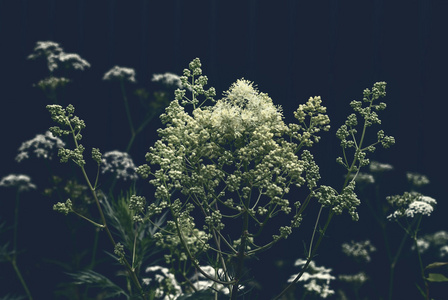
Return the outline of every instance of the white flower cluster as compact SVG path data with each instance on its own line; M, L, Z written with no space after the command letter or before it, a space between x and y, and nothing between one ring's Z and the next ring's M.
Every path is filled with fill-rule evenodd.
M115 66L112 68L104 74L103 79L103 80L110 81L118 80L119 81L125 81L133 83L137 82L136 81L135 77L136 75L135 70L131 68L122 67L118 66Z
M430 216L434 209L434 207L437 203L436 200L431 197L427 196L414 192L406 192L402 195L389 196L385 199L393 206L398 207L395 211L386 218L390 220L396 219L402 217L408 217L412 218L416 215L423 215Z
M354 284L356 286L360 286L365 283L368 279L367 275L363 272L361 272L356 274L350 275L339 275L338 278L341 281Z
M304 286L306 290L322 298L326 298L334 294L334 290L330 290L330 281L336 278L329 273L333 270L332 269L323 267L317 267L313 261L311 261L308 267L306 272L303 273L298 282L306 282ZM297 259L294 265L300 267L305 265L306 260L301 259ZM293 274L287 282L293 282L295 278L298 274Z
M414 186L416 187L420 187L426 185L430 183L430 181L426 175L424 175L414 172L408 172L407 171L406 176L409 182L410 183Z
M226 295L230 294L229 288L219 283L213 282L212 280L208 279L201 273L197 272L190 280L198 291L207 289L211 288L212 290L220 292ZM225 275L223 269L220 268L216 269L211 266L200 266L201 270L205 272L209 276L216 279L223 280ZM245 288L242 285L241 289Z
M372 243L368 240L359 242L352 241L349 243L343 243L342 246L342 252L347 256L353 258L357 261L364 262L370 262L371 260L370 254L375 251L376 251L376 248L371 244Z
M393 166L389 164L382 163L375 161L371 161L370 165L369 166L370 172L375 173L379 173L387 171L393 170Z
M448 255L448 232L443 230L430 234L427 234L417 239L417 246L418 250L421 254L426 252L430 249L437 249L438 253L436 254L441 258L442 258ZM411 250L415 250L415 246L413 246Z
M54 152L57 152L58 149L62 148L66 145L60 138L56 137L48 130L44 135L40 134L36 135L33 139L26 141L22 143L18 150L19 152L15 159L18 163L30 157L30 154L34 154L37 158L52 159Z
M27 175L19 174L18 175L14 174L10 174L10 175L3 177L0 181L0 187L15 187L17 188L19 192L27 191L32 189L36 189L36 185L31 182L31 178Z
M157 299L170 300L175 300L183 294L182 289L175 277L168 269L160 266L150 266L145 271L150 274L151 278L143 278L143 283L147 285L156 285L155 296Z
M375 179L373 175L371 174L360 172L358 174L350 174L350 178L355 178L355 182L359 184L371 184L375 183ZM356 177L354 176L356 175Z
M180 78L181 77L176 74L168 72L167 72L163 74L153 74L151 81L161 83L169 87L178 88L183 88L182 83Z
M115 149L114 151L106 152L102 157L101 171L104 175L104 173L111 173L116 175L117 179L129 180L133 180L138 178L138 177L135 171L136 168L132 159L128 153L119 151Z
M47 60L47 66L50 72L54 72L55 70L63 68L70 69L80 70L82 71L88 68L90 68L90 64L85 60L75 53L65 53L58 43L50 41L38 41L34 49L33 53L28 56L28 59L36 59L44 56Z

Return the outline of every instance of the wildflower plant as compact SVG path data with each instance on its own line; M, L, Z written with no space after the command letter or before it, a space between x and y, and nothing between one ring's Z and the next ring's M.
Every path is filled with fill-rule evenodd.
M350 174L357 175L361 167L370 164L365 153L372 152L378 143L387 148L395 142L381 130L377 133L377 141L368 146L363 146L367 127L381 123L376 112L385 109L385 103L373 104L376 99L385 96L385 83L378 83L370 90L364 92L365 108L362 102L352 101L352 107L364 120L361 137L356 137L357 116L353 113L338 131L344 157L337 160L348 170L347 178L340 194L333 187L317 185L320 178L319 169L308 149L320 140L319 132L329 130L330 121L320 97L313 97L299 107L294 114L299 124L284 124L282 108L274 105L272 99L266 94L258 91L252 82L244 79L237 80L223 95L222 99L214 101L215 92L213 88L205 89L208 79L203 75L199 59L194 59L181 77L183 89L176 90L175 98L160 117L165 127L158 130L160 139L150 149L146 156L148 163L139 167L136 171L144 178L151 176L150 183L156 187L154 204L149 205L145 219L161 213L165 207L171 213L170 230L158 233L165 236L163 245L168 245L167 240L176 240L174 249L178 249L179 242L182 247L178 260L188 259L203 276L218 283L228 285L231 297L235 298L244 279L244 261L269 248L282 239L286 239L302 222L304 210L313 198L317 198L322 208L330 208L330 213L323 231L327 228L333 214L340 214L346 209L354 220L358 219L356 208L360 202L354 193L355 181L348 179ZM223 279L219 280L210 277L200 267L200 253L215 251L214 263L224 270ZM261 237L270 220L277 217L290 220L277 228L277 232L268 241ZM307 186L310 195L303 202L290 200L287 196L291 190ZM240 219L241 229L237 231L229 225ZM314 253L311 240L310 248L307 267ZM355 149L351 161L347 154L348 147ZM196 238L198 244L192 247L191 237ZM187 97L187 91L191 91L191 97ZM316 244L320 243L322 234ZM206 105L207 101L213 105Z

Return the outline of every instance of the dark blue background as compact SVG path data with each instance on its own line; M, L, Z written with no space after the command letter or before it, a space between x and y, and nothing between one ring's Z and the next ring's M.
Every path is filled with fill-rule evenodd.
M137 71L137 87L150 87L151 74L169 71L179 74L194 57L201 58L204 74L208 75L210 85L216 87L218 95L237 79L242 77L256 82L260 90L269 94L275 103L283 105L286 121L293 121L292 111L311 96L321 95L332 122L332 131L323 135L322 143L315 148L317 161L321 167L324 183L338 183L343 171L334 162L339 149L334 133L350 112L349 101L362 98L362 91L377 81L387 81L387 110L381 115L386 133L396 137L396 145L390 150L376 150L375 159L395 165L395 178L399 183L407 170L427 174L432 182L427 194L440 202L425 230L448 229L444 214L448 208L446 201L446 115L448 0L366 1L254 1L180 1L85 1L42 1L22 0L17 1L0 1L0 55L2 103L0 125L2 138L1 155L1 175L25 172L14 161L17 149L22 142L44 132L52 124L45 107L47 99L31 85L47 75L43 65L25 60L37 41L50 40L60 43L66 52L78 53L93 65L90 70L73 75L74 81L65 96L66 103L72 103L87 124L84 144L99 147L104 151L124 148L121 137L126 137L128 132L119 89L101 80L104 73L115 65L131 67ZM50 232L59 219L46 212L51 210L51 202L23 204L21 220L27 219L38 233L44 229ZM149 130L137 140L132 156L137 165L143 163L146 150L154 141L154 131L161 124L154 119ZM341 217L331 234L340 235L354 225ZM1 215L8 215L7 196L0 198ZM396 194L405 191L391 179L389 188ZM292 259L302 255L301 242L294 241L298 248ZM40 244L38 239L26 244L30 253L33 245ZM277 248L279 256L289 244ZM0 283L0 295L5 293L4 285ZM34 208L32 212L24 210L27 205ZM36 271L30 270L28 276L36 276ZM39 175L39 169L28 170Z

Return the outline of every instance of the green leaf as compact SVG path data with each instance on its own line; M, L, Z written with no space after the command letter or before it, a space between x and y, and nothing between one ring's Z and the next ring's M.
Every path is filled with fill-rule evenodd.
M425 279L431 282L448 282L448 278L443 275L444 274L433 273L429 273L427 278Z
M436 262L432 263L425 267L427 268L424 269L428 269L435 268L443 266L448 265L448 262Z

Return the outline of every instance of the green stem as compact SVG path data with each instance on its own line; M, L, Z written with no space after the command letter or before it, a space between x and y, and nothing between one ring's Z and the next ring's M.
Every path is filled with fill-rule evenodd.
M249 214L247 210L249 205L249 200L246 204L246 209L243 215L243 223L241 237L241 242L237 256L237 264L235 277L236 281L233 285L231 293L231 299L234 300L237 298L238 293L238 289L239 283L243 275L244 261L246 257L247 240L248 236L249 218ZM250 198L248 196L248 201Z
M403 229L405 230L405 233L401 241L398 249L391 263L390 267L389 286L389 294L388 296L389 300L392 300L393 292L394 279L395 267L399 257L401 254L404 244L405 243L409 228L414 224L412 222L407 229Z
M32 300L33 298L23 277L17 265L16 259L15 256L15 252L14 255L11 261L11 263L15 271L15 272L19 279L26 293L29 300Z
M17 246L18 232L19 204L20 196L19 198L20 193L18 190L16 193L14 216L13 238L13 251L12 258L10 258L11 263L19 280L21 283L29 299L31 300L33 299L26 283L17 265Z

